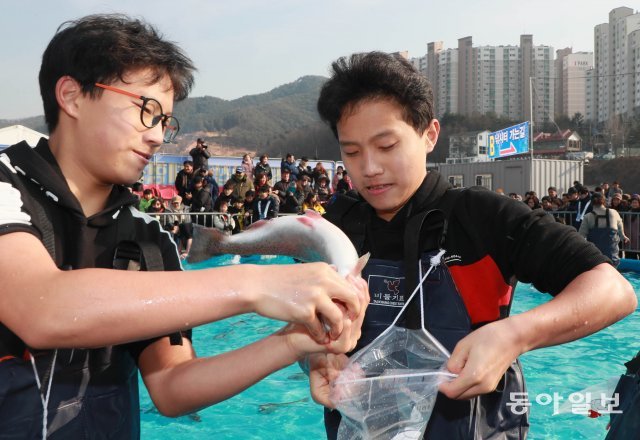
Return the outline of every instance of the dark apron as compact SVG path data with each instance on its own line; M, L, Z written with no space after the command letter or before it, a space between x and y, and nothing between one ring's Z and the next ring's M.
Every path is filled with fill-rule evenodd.
M4 326L0 322L0 440L42 439L43 419L43 404L42 398L46 396L50 375L54 372L47 409L47 439L136 439L140 437L140 416L138 388L138 368L129 345L113 346L95 349L58 349L54 359L54 350L34 350L29 348ZM126 270L162 270L164 266L159 247L149 242L120 241L115 249L112 268ZM172 334L169 339L173 345L182 345L181 334ZM30 359L31 354L34 359L40 384L38 385ZM124 210L123 218L128 218L128 210Z
M594 244L603 254L612 260L614 267L618 266L620 262L619 255L619 241L617 235L617 230L611 228L609 213L609 209L607 208L604 215L596 215L593 211L592 214L594 217L594 228L589 231L587 236L587 240ZM606 224L604 228L598 228L598 221L605 218Z
M496 391L470 400L452 400L439 393L424 438L429 439L520 439L525 437L528 425L528 414L515 415L507 405L510 392L525 393L524 381L519 362L515 361L505 374ZM413 289L406 289L405 262L371 259L363 271L362 277L368 282L371 299L362 328L362 336L354 351L361 349L372 341L392 323ZM471 322L463 301L445 264L439 264L429 275L424 284L425 301L424 306L425 325L428 331L451 352L459 340L471 332ZM328 439L335 439L341 418L339 411L325 409L325 425ZM438 250L422 254L421 262L424 274L430 268L430 259ZM406 326L408 320L401 320L397 325ZM412 304L419 302L418 298L413 298Z

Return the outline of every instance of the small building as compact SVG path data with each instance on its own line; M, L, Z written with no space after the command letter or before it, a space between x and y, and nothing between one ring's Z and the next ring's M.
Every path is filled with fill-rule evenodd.
M449 152L445 162L450 164L457 163L485 162L489 160L488 153L488 139L489 131L477 131L452 134L449 138Z
M527 159L502 160L486 162L429 165L429 169L435 169L455 187L482 186L493 191L501 187L506 194L514 192L522 195L530 190L534 190L539 196L546 195L548 186L555 186L559 193L565 192L572 186L574 181L583 181L583 161L540 159Z
M533 150L534 156L539 158L560 159L566 158L567 153L574 153L582 151L582 139L577 132L567 129L568 130L559 131L555 133L549 133L541 132L535 135L533 141Z

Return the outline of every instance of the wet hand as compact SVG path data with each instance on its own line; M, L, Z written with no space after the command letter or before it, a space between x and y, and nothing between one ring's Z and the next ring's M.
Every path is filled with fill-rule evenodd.
M312 338L307 328L300 324L291 324L285 327L279 332L287 337L288 344L297 359L300 359L309 354L323 352L337 354L346 353L352 351L355 347L361 335L361 328L365 313L369 300L368 292L366 283L362 278L349 276L348 281L358 289L361 306L360 312L356 318L352 320L347 316L345 308L339 303L335 303L343 313L342 331L338 338L329 340L327 343L319 343Z
M504 374L511 364L523 351L523 345L519 338L519 333L507 319L488 324L474 331L458 342L447 364L448 371L459 375L450 382L441 383L439 390L448 397L454 399L467 399L494 391L497 387Z
M369 298L363 298L362 284L354 284L346 280L325 263L309 263L300 265L266 266L260 269L264 273L260 276L262 291L253 294L251 301L253 311L265 317L305 325L310 335L317 343L326 344L339 338L345 323L343 310L351 322L359 320L364 302ZM324 323L330 328L327 333Z
M314 401L326 407L333 408L334 406L330 399L331 388L330 383L335 380L348 363L348 357L343 354L338 355L330 354L317 354L310 355L308 360L310 369L309 372L310 392Z

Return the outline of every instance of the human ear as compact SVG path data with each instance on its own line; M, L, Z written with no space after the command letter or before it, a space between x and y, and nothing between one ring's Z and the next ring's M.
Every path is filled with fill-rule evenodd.
M426 145L427 150L427 154L432 152L437 142L439 136L440 128L439 121L435 118L431 120L429 126L425 130L422 137Z
M60 77L56 83L55 92L56 99L61 112L62 112L70 117L75 119L77 117L79 109L79 99L83 97L82 86L75 79L67 75Z

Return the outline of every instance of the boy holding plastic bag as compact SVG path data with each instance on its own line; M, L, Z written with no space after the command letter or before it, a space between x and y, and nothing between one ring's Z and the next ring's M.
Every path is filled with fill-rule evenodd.
M313 399L326 406L325 421L328 438L421 438L437 439L526 438L528 414L515 414L507 404L513 393L526 392L517 356L532 349L571 341L604 328L635 310L637 300L632 288L599 251L568 227L520 203L478 187L454 191L439 173L426 171L426 157L434 148L441 128L433 113L433 95L428 81L403 58L373 51L333 62L333 75L323 87L318 103L319 116L330 125L340 144L342 158L361 199L340 198L328 208L326 217L347 234L360 254L372 253L362 277L368 281L371 298L353 363L344 355L314 355L308 358ZM408 376L397 371L417 371L425 382L428 373L451 372L456 378L436 374L440 392L434 402L420 402L418 392L403 384L385 385L385 375ZM531 282L538 290L552 294L553 300L526 313L508 317L516 281ZM379 412L379 401L391 399L400 408L403 398L412 410L389 421L386 428L372 425L389 411ZM387 386L389 393L369 394L369 401L355 404L353 397L366 387L368 393L374 381L379 390ZM443 348L425 368L412 370L417 357L427 359L438 344ZM338 432L341 415L336 406L352 420ZM389 344L387 331L391 326L396 339ZM411 329L415 337L402 337L403 328ZM413 431L406 419L417 420ZM374 371L382 362L387 370ZM436 359L443 354L442 369ZM421 293L409 302L411 293Z

